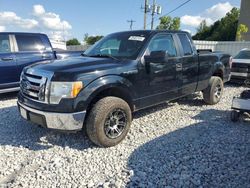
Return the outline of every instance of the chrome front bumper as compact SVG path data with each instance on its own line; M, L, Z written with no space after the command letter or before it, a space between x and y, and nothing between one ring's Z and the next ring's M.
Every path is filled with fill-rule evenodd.
M26 106L18 102L17 104L18 104L19 111L22 117L27 120L40 125L47 128L52 129L58 130L73 131L77 131L82 129L86 113L86 111L79 112L73 113L64 113L46 112L34 109Z

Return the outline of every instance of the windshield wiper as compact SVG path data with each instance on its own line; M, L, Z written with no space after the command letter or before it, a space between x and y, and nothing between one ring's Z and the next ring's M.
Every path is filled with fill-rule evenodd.
M88 57L99 57L103 58L101 57L107 58L111 58L115 60L119 60L113 56L109 54L94 54L96 55L91 55Z
M83 53L81 53L81 56L88 57L88 55Z

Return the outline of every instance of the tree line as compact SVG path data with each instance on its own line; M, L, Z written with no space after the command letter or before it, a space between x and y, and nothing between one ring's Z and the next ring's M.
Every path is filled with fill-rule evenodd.
M240 11L238 8L233 8L231 11L226 14L226 16L212 24L213 25L207 25L206 21L204 20L202 21L197 29L197 30L196 34L191 37L195 40L219 41L233 41L237 38L238 40L242 40L242 34L248 32L248 29L246 25L241 24L238 26ZM180 18L178 17L162 16L164 17L160 17L160 22L158 26L155 28L158 30L180 30ZM83 41L88 45L92 45L103 37L102 35L96 36L90 36L86 33ZM80 45L80 42L75 38L74 38L67 41L67 46L70 45Z
M88 45L92 45L103 37L102 35L92 36L90 36L86 33L84 36L84 40L83 38L84 43ZM74 38L69 40L66 42L67 47L68 46L75 45L80 45L81 43L77 40L79 39Z

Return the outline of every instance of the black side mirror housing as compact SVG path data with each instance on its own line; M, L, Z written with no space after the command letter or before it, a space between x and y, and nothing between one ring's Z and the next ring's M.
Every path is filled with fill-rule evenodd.
M153 51L149 54L151 55L148 55L144 56L145 63L164 63L168 61L168 53L167 53L164 51Z
M55 59L57 59L57 54L56 50L53 50L53 54Z

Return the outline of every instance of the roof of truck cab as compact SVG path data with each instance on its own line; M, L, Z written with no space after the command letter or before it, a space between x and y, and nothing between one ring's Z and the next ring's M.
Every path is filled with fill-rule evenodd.
M11 35L18 34L26 34L29 35L27 34L36 35L47 35L43 33L39 33L25 32L0 32L0 34L7 34Z
M165 33L181 33L190 34L186 31L174 30L131 30L133 31L128 31L114 32L117 33L124 33L139 34L137 33L150 34Z
M146 34L150 34L165 33L182 33L189 34L189 33L185 31L175 30L133 30L131 31L126 31L114 32L117 33L126 33L137 34L141 33ZM48 36L47 35L43 33L39 33L23 32L0 32L0 34L7 34L11 35L12 33L12 35L17 34L25 34L44 35Z

